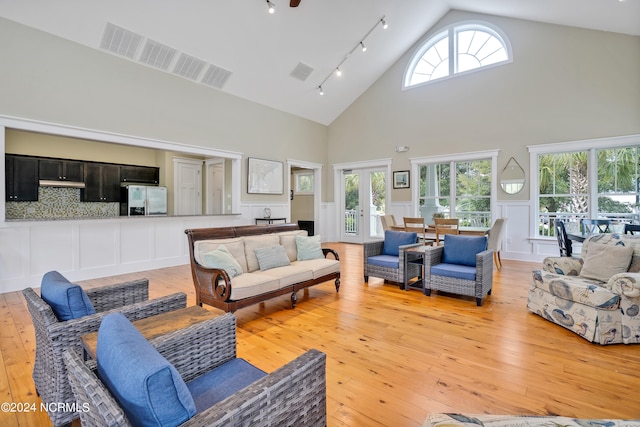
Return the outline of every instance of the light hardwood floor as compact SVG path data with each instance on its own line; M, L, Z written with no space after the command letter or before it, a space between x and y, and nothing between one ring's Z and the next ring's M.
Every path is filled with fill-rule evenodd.
M433 294L428 298L418 291L404 291L375 277L363 283L361 245L335 244L325 245L337 249L341 257L342 287L337 295L332 281L299 293L297 309L290 309L289 296L284 296L238 311L238 354L269 373L312 347L327 353L327 410L329 426L420 426L429 412L454 412L520 414L556 414L573 417L602 418L640 418L640 346L623 345L601 346L587 342L578 336L527 311L526 300L530 273L538 264L504 260L503 270L494 272L494 289L481 308L470 298ZM31 376L35 342L31 320L20 292L0 294L0 402L38 402ZM188 293L188 305L194 305L193 285L188 265L83 282L88 286L105 284L132 278L149 277L152 297L179 291ZM38 426L50 425L47 415L38 412L18 414L0 413L0 425Z

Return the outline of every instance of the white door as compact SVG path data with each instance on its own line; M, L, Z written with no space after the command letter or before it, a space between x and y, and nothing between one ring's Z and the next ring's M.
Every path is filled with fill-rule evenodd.
M189 159L174 158L174 210L174 215L202 215L202 161L196 161Z
M215 161L207 162L206 196L206 214L224 214L224 178L225 172L224 159L220 161Z
M346 170L342 172L341 193L341 209L343 213L341 217L341 241L355 243L360 243L374 239L383 237L379 216L384 215L386 202L386 168L374 168L372 169L362 169Z

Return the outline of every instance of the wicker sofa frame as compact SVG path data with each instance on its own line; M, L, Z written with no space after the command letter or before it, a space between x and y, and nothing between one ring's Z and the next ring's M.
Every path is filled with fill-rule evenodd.
M63 359L63 352L68 349L80 352L81 345L80 336L97 331L103 317L112 312L121 312L131 321L186 307L186 294L180 292L148 301L148 278L115 284L87 289L85 290L95 309L96 314L62 322L57 319L51 307L31 288L26 288L22 292L33 321L36 341L36 351L33 372L33 378L37 392L45 404L75 403ZM54 426L66 425L79 416L76 412L52 411L48 414Z
M326 426L326 355L318 350L311 349L287 364L197 415L180 426L251 426L260 425L283 426ZM150 341L158 350L177 370L185 381L189 381L236 357L236 318L231 312L154 339ZM130 424L121 408L107 389L82 359L78 352L67 351L64 355L76 401L84 409L80 414L82 425L97 427L129 426Z
M399 268L384 267L368 263L368 257L374 256L383 254L384 241L373 241L371 242L365 242L363 246L364 277L364 281L368 282L370 276L381 278L387 281L399 284L402 289L404 286L404 279L405 275L404 264L405 250L414 247L422 247L422 243L403 245L399 247ZM418 277L421 273L421 267L416 264L408 264L407 278Z
M299 230L298 224L276 224L276 225L242 226L211 228L189 229L185 230L189 244L191 270L195 289L197 305L207 304L228 312L233 312L238 309L262 302L277 296L291 293L291 300L292 308L295 308L297 300L297 291L320 283L335 279L335 288L338 293L340 286L340 272L328 274L321 277L297 283L271 291L236 300L231 300L232 288L232 280L228 275L225 270L205 267L199 264L196 260L194 252L194 243L201 240L211 240L242 237L276 233ZM329 255L339 261L339 255L334 249L322 248L325 258Z
M477 306L482 306L483 298L487 295L491 295L493 280L493 250L486 250L476 254L476 280L468 280L431 274L431 267L441 263L444 246L427 247L424 260L425 277L424 284L424 294L430 297L432 289L453 294L475 297Z

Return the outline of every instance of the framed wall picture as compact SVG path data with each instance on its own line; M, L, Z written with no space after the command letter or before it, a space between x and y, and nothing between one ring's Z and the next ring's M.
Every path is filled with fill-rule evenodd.
M283 163L278 161L273 161L254 158L248 158L248 188L247 192L250 194L283 194Z
M393 188L395 189L406 188L410 188L410 171L393 171Z

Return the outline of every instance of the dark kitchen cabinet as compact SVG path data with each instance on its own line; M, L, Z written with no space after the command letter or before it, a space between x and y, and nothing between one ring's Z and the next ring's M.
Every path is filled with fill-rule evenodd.
M38 201L38 162L37 158L23 156L5 155L5 173L6 195L6 201Z
M39 180L60 181L84 182L84 162L58 159L39 159Z
M136 184L134 183L154 185L159 184L159 168L155 167L137 166L122 165L124 166L120 166L120 181L123 183L129 183Z
M94 163L85 163L84 168L84 177L85 187L82 191L82 201L87 202L120 202L120 170L118 165Z

